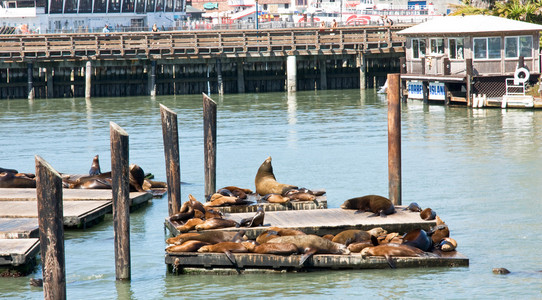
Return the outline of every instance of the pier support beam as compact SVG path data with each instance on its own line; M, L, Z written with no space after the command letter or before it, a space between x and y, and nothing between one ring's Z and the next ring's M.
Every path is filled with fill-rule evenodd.
M152 96L156 96L156 61L151 61L151 66L149 74L148 72L149 80L149 95Z
M401 121L400 98L400 74L387 74L388 88L387 94L388 100L388 156L389 178L389 198L394 205L401 205L402 201L401 196Z
M242 61L238 61L240 62L237 62L237 83L238 93L245 93L244 73L244 65Z
M33 76L33 64L28 62L27 67L28 86L27 90L28 96L28 100L33 100L34 98Z
M181 206L180 165L180 157L177 114L162 104L160 104L160 108L162 128L164 149L166 168L168 207L168 217L179 212Z
M327 90L327 63L326 59L321 59L319 60L320 70L320 89L323 90Z
M366 60L365 56L361 53L358 56L359 63L360 79L360 90L365 90L367 86L366 69Z
M216 189L216 147L217 111L217 104L204 93L203 96L203 108L204 130L204 156L205 194L205 198L215 193Z
M46 78L47 84L47 98L52 98L54 97L53 88L53 69L55 69L51 66L52 67L48 67L46 72L47 72Z
M297 91L297 71L296 60L296 56L292 55L287 57L287 91L289 92L293 92Z
M217 80L218 95L223 95L224 93L224 88L222 74L222 70L221 59L217 57L216 62Z
M85 76L85 97L86 99L90 99L91 97L91 84L92 66L91 61L87 61L86 63Z

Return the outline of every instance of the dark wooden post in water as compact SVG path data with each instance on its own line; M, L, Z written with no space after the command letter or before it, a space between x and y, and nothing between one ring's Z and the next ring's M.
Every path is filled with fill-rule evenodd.
M156 61L152 60L154 61L151 61L151 65L149 77L149 95L152 96L156 96Z
M216 60L217 82L218 86L218 93L219 95L223 95L224 93L224 87L222 73L222 69L221 60L222 59L218 58Z
M38 213L39 232L42 264L43 280L44 299L66 299L65 251L64 242L62 180L60 174L56 171L44 160L40 156L35 156L36 168L36 186Z
M168 195L168 212L169 216L179 212L181 204L180 170L179 145L177 121L177 114L165 106L160 104L161 119L163 138L166 168Z
M33 76L33 65L32 63L28 63L27 66L27 78L28 76L27 85L28 83L27 91L28 99L33 101L34 97Z
M472 104L472 96L471 98L472 90L472 84L473 66L473 62L472 58L469 58L465 60L466 64L466 81L467 79L466 86L466 87L467 106L471 106Z
M387 94L388 100L388 157L389 179L389 197L394 205L401 205L402 202L401 197L401 127L400 94L400 74L388 74L388 90Z
M129 212L130 206L129 189L129 138L127 133L115 123L110 122L111 161L112 190L113 202L114 235L115 247L115 253L116 275L116 280L129 280L131 276L130 249L130 225Z
M205 197L213 194L216 190L216 132L217 104L203 92L203 104L204 126L204 155L205 183Z

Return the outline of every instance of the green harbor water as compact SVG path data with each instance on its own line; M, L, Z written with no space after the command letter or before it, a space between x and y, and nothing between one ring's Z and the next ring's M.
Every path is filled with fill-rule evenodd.
M67 295L69 299L250 299L258 298L335 299L351 298L494 299L542 299L542 217L542 111L506 109L472 109L410 102L402 105L402 204L416 202L424 208L431 207L449 225L451 236L457 240L459 251L470 259L470 267L331 271L279 274L217 275L173 275L168 273L164 260L165 239L168 235L163 225L167 212L167 198L156 199L130 215L132 281L119 283L115 279L112 215L106 216L104 222L84 230L65 230ZM384 95L377 95L374 91L342 90L334 91L225 95L210 95L218 104L217 187L232 185L253 189L256 171L265 158L272 156L276 180L315 189L326 188L329 208L336 208L348 198L370 194L388 195L387 134L387 103ZM35 172L34 155L40 155L61 173L87 173L94 155L99 154L103 172L110 169L109 121L117 123L129 133L130 161L155 175L155 179L165 181L165 167L159 104L163 104L178 113L181 165L182 201L192 194L202 202L204 194L202 96L197 95L123 98L24 100L0 100L0 167L17 169L21 172ZM29 278L41 277L41 263L30 276L18 278L0 278L0 299L42 299L43 289L29 286ZM514 273L505 276L492 274L492 268L505 267Z

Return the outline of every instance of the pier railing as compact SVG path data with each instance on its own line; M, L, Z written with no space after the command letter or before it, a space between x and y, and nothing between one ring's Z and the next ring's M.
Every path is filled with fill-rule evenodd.
M27 59L44 61L61 58L66 59L104 58L117 57L140 59L148 58L229 56L242 57L252 55L284 55L289 55L304 51L307 52L318 51L323 53L382 51L383 49L402 48L406 39L395 34L406 26L381 27L377 26L355 27L330 29L311 28L252 30L143 32L104 33L37 34L29 35L0 35L0 59L18 61Z

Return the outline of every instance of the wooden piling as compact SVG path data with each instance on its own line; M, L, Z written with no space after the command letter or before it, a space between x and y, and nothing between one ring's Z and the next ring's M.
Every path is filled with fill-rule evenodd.
M328 89L327 84L327 63L326 59L321 59L319 60L320 74L320 89L322 90L326 90Z
M118 280L130 280L131 274L130 249L130 221L129 216L130 202L129 193L130 189L129 184L129 136L123 129L114 122L110 122L111 161L112 190L114 230L116 278Z
M221 59L217 57L216 62L217 81L218 89L218 93L219 95L223 95L224 93L224 87L222 74L222 70Z
M389 197L394 205L401 205L401 129L400 92L400 74L388 74L387 78L388 82L388 90L387 94L388 100L388 157L389 179Z
M156 61L151 61L151 66L149 76L149 95L152 96L156 96Z
M39 230L42 266L43 278L44 299L66 299L65 251L64 242L62 182L60 174L56 171L44 160L39 156L35 156L36 170L36 186Z
M27 76L28 80L27 81L28 85L27 90L28 100L33 100L34 98L33 76L33 65L32 63L28 63L27 66Z
M213 194L216 190L216 138L217 104L203 92L203 104L204 126L204 163L205 185L205 197Z
M181 205L180 169L179 146L177 119L177 114L165 106L160 104L161 119L163 138L166 168L168 203L168 213L170 217L173 214L178 213Z
M85 76L85 98L87 99L91 98L91 82L92 70L92 66L91 61L87 61L86 63Z
M467 106L471 106L473 101L472 100L472 84L473 66L473 62L472 58L468 58L465 60L466 66L466 86Z
M364 56L363 53L359 53L361 54L358 54L359 63L360 81L360 88L361 90L365 90L367 87L367 70L365 54Z

